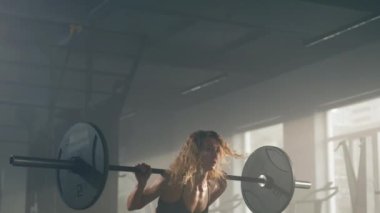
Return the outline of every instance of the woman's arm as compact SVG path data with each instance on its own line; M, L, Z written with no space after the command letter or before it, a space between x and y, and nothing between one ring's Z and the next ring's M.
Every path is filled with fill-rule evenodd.
M151 184L147 186L147 182L151 174L151 169L149 165L143 163L141 164L136 165L136 168L140 171L135 173L135 175L137 180L137 184L135 190L130 193L127 200L127 209L130 210L140 209L152 201L160 195L161 190L162 186L166 179L161 176L158 178Z
M155 180L152 184L148 186L142 185L138 183L135 190L130 193L127 200L127 209L130 210L140 209L161 195L160 194L165 179L161 176Z

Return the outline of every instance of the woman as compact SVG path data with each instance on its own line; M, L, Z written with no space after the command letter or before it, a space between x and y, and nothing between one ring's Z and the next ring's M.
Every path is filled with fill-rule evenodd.
M158 197L159 197L156 213L176 213L189 212L193 213L208 212L208 208L224 191L227 185L225 174L221 168L221 164L226 157L239 157L239 155L232 151L220 136L215 131L205 131L201 130L193 133L189 136L176 159L172 164L166 174L159 177L151 184L146 186L148 180L151 174L151 169L149 165L142 163L136 166L140 172L136 172L135 175L138 183L135 190L128 196L127 205L128 210L140 209Z

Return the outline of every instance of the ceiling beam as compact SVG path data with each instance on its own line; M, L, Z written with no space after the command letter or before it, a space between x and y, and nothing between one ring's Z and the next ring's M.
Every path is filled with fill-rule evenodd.
M40 42L29 40L28 41L24 40L6 37L2 36L4 37L1 37L1 43L12 47L12 48L16 48L21 49L26 47L37 48L40 50L43 49L48 49L55 48L63 50L67 50L68 48L67 46L58 44L59 43L53 44L49 44L44 41ZM104 50L97 48L91 48L91 51L98 54L102 54L113 57L121 57L128 58L132 59L136 57L135 53L128 52L131 50L126 51ZM84 47L82 47L78 45L74 45L71 47L71 51L76 54L85 54L89 50ZM110 41L108 40L104 40L103 44L105 44ZM80 44L80 41L76 43Z
M136 37L138 38L144 35L138 33L132 32L110 30L94 27L96 26L89 26L84 23L80 23L80 21L76 22L61 21L53 20L45 18L40 18L22 15L12 14L10 13L0 12L0 19L2 20L13 21L21 23L23 23L28 26L35 24L46 25L48 25L45 27L59 27L66 28L68 29L72 24L76 24L81 25L84 30L90 30L96 33L106 33L129 37Z
M20 140L4 139L0 139L0 144L20 144L27 145L30 143L26 140Z
M48 70L52 68L57 69L63 69L63 66L57 65L50 65L39 63L14 60L4 59L0 59L0 64L8 64L14 66L25 66L26 68L30 68L30 67L38 69L44 69ZM94 74L98 75L107 76L111 76L119 78L128 76L128 74L126 73L120 73L108 71L94 70ZM78 73L86 73L86 69L79 68L67 67L67 72Z
M380 2L377 0L332 0L334 1L328 0L301 0L303 1L312 2L318 4L333 6L338 7L345 8L353 10L367 11L370 12L380 12Z
M58 87L54 85L46 85L33 83L27 82L18 81L8 80L1 80L0 78L0 84L13 86L22 87L27 88L25 89L32 88L41 89L56 90L72 92L75 92L84 93L88 91L86 89L82 89L66 87ZM110 95L111 95L114 93L110 91L92 90L91 92L95 94Z
M221 24L235 26L243 28L268 31L273 31L287 33L301 33L303 34L308 32L300 31L295 29L283 28L270 28L266 26L262 25L254 24L246 22L239 20L233 19L233 13L218 15L224 17L211 16L208 12L203 12L198 9L194 9L190 12L173 9L172 3L167 3L168 7L163 4L155 5L149 5L136 1L114 0L113 3L118 7L125 10L140 11L146 13L154 14L158 15L171 16L187 20L203 21L212 23L217 24ZM225 11L234 12L236 10L230 10L228 9L231 5L236 3L229 1L225 1L220 3L227 9ZM194 3L200 5L193 8L198 8L207 4L207 1L199 1ZM210 2L208 3L210 4L203 8L206 11L207 8L212 9L216 7L214 3ZM173 1L174 4L179 2ZM246 3L248 4L251 2L247 1Z
M16 107L33 108L37 108L47 110L49 109L49 107L48 105L24 102L15 101L7 100L0 100L0 105L12 106ZM82 108L78 106L74 108L74 107L56 106L57 109L64 110L70 110Z

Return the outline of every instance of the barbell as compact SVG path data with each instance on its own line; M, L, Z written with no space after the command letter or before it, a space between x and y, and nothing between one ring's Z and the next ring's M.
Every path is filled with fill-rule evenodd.
M56 169L57 177L57 183L60 195L64 202L71 208L79 210L88 208L94 204L100 196L104 188L109 171L116 171L137 172L137 168L129 166L110 165L108 161L108 152L105 138L99 128L92 124L82 122L74 125L66 132L59 147L57 159L22 156L10 156L10 163L14 166L46 168ZM243 168L242 176L226 175L227 180L232 180L241 181L241 188L244 201L251 211L257 213L278 213L285 209L289 203L293 195L295 188L300 188L307 189L311 188L311 182L294 180L293 174L289 158L285 152L279 148L272 146L264 146L254 151L248 158ZM152 173L159 174L163 174L166 170L162 169L152 168Z

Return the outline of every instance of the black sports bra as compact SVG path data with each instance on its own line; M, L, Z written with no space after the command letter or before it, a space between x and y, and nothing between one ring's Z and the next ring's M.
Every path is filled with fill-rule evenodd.
M180 197L177 201L173 202L166 202L160 199L158 200L158 204L156 209L156 213L190 213L190 212L187 208L182 198L182 195L184 190L182 190L182 193ZM208 213L208 203L206 209L201 213ZM207 188L208 192L208 201L206 202L209 202L210 197L209 192L209 188Z

